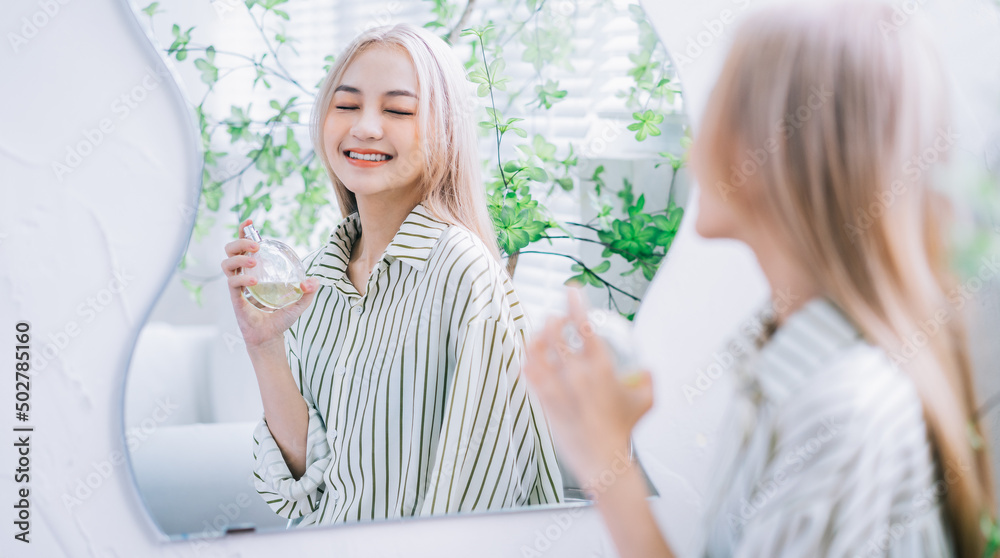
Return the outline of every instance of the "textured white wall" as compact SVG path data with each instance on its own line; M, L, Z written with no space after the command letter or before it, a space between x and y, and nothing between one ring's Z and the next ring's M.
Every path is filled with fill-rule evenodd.
M13 374L0 381L0 422L8 433L0 442L0 509L0 555L38 557L211 557L328 554L342 556L522 556L525 545L550 544L547 556L612 556L605 533L592 510L570 514L566 509L429 519L256 535L239 535L203 542L165 542L149 520L123 459L122 406L124 376L136 337L188 240L201 168L194 122L175 83L122 0L15 0L7 3L0 25L7 41L0 48L0 67L4 74L0 107L0 327L6 371L17 320L32 323L35 372L31 386L31 511L31 545L14 542L11 505L14 499ZM664 497L656 505L667 530L682 549L690 540L706 483L703 466L711 446L713 422L727 390L714 388L698 405L688 405L680 389L766 289L747 252L729 243L706 243L693 236L693 209L666 263L649 292L639 319L639 334L647 340L656 366L658 405L635 434L641 456ZM991 69L991 77L970 91L967 105L985 130L996 130L995 121L984 120L977 108L996 98L995 45L1000 25L970 9L986 5L972 0L949 4L971 7L964 17L948 16L940 22L961 41L962 64ZM738 19L746 10L730 0L647 3L667 47L676 52L726 8ZM732 24L681 72L695 123L726 46ZM943 3L927 0L929 10Z

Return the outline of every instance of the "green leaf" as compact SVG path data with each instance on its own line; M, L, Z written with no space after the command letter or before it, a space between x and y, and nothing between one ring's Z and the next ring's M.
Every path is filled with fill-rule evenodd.
M181 281L183 286L189 293L191 297L199 307L202 305L202 285L197 285L186 279L181 278Z
M560 90L558 82L550 79L543 85L536 85L535 90L537 97L538 108L544 107L549 110L554 104L567 96L568 92L565 90Z
M531 180L542 183L548 181L548 175L546 171L542 168L533 166L527 168L527 175Z
M153 2L141 10L143 12L149 17L151 18L157 13L163 13L163 11L158 9L160 2L156 1L158 2Z
M533 137L532 146L534 153L543 161L554 161L555 154L557 149L555 144L547 142L541 134L537 134Z

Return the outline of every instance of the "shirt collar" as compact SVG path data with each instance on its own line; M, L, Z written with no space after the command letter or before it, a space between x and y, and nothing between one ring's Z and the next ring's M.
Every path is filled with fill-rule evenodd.
M787 318L760 350L753 368L762 394L772 403L780 403L791 395L837 353L861 337L859 330L833 302L824 297L818 297L809 301Z
M422 204L418 204L408 215L384 252L382 259L389 263L398 259L419 271L424 271L431 252L442 233L450 225L432 216L427 208ZM362 230L358 213L355 212L343 219L331 234L323 252L319 255L311 272L323 285L336 286L342 282L350 283L346 276L346 271L353 245ZM347 290L353 290L352 286Z

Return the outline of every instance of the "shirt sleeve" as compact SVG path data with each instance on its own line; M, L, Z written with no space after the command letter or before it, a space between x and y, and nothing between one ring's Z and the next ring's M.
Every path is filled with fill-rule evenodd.
M456 365L448 389L442 425L425 496L418 515L474 511L562 501L562 479L556 462L550 431L536 399L530 395L521 371L524 357L524 322L509 282L505 279L490 286L482 296L491 303L459 327L456 347Z
M291 329L285 332L284 339L286 354L297 385L308 405L309 420L307 437L306 470L298 480L293 477L275 441L263 416L254 430L254 483L257 491L276 514L291 519L302 517L316 510L325 490L324 475L332 459L331 450L326 437L326 429L308 389L303 389L302 370L298 355L298 344Z

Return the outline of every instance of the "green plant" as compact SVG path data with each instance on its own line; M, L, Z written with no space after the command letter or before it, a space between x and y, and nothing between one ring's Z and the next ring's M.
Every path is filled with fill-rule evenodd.
M460 51L467 49L467 74L487 103L479 128L495 142L495 152L485 156L487 198L501 247L512 275L521 254L548 254L573 260L571 280L607 291L608 307L619 308L618 296L638 302L637 294L615 285L609 274L614 260L629 265L623 276L639 272L647 282L658 269L678 230L683 211L671 197L663 207L650 208L645 195L635 195L628 177L617 190L605 183L603 166L582 178L579 145L558 146L541 134L525 131L525 110L548 111L572 98L557 73L573 72L575 4L564 2L555 7L544 0L502 0L507 12L522 16L495 22L472 1L460 4L446 0L429 0L433 19L424 23ZM311 149L298 143L307 124L300 122L300 110L311 105L316 87L306 87L282 65L280 54L295 53L294 40L282 27L291 17L284 9L289 0L245 0L243 4L266 47L262 53L244 54L192 42L194 28L173 24L167 55L192 64L207 89L195 106L204 154L203 190L193 238L198 241L214 226L225 193L235 190L237 202L229 208L241 221L263 208L265 218L258 226L262 234L287 238L302 246L326 239L330 229L317 230L335 210L328 178ZM638 5L629 5L629 14L639 33L638 50L630 54L629 87L617 93L633 113L627 128L638 143L660 135L666 115L677 111L678 87L666 53ZM294 94L273 95L266 108L231 104L227 114L211 115L207 103L219 82L248 74L254 77L248 88L269 91L279 82ZM580 187L598 215L586 223L554 219L545 202L556 192L579 192ZM556 239L572 239L602 247L599 261L592 262L554 248ZM526 80L508 75L504 52L515 52L535 73ZM671 166L671 196L684 159L683 153L665 152L652 156ZM190 260L186 254L180 265L183 283L197 299L206 279L183 275ZM163 12L157 1L142 10L150 19ZM594 0L590 4L603 9L614 9L610 3ZM296 192L291 199L277 200L290 189ZM335 60L329 55L324 60L326 71ZM291 203L294 211L279 211ZM216 147L226 141L225 151Z
M1000 550L1000 525L988 515L984 514L981 521L981 526L983 534L986 539L986 547L982 558L994 558Z

